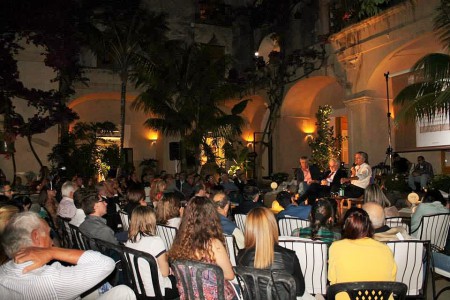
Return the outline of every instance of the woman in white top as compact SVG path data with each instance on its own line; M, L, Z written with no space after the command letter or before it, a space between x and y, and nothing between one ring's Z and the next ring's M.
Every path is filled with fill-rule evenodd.
M165 193L163 197L156 208L156 212L157 224L159 224L177 228L178 229L180 225L183 209L181 206L181 198L179 194L175 193Z
M128 236L128 240L125 245L127 247L148 253L155 257L158 267L159 282L162 294L167 299L173 299L179 297L174 276L169 274L170 269L167 256L165 245L162 239L156 235L156 218L154 210L150 207L144 206L138 206L133 211L129 227ZM150 269L143 264L140 266L141 274L147 296L154 297L155 295L152 283Z

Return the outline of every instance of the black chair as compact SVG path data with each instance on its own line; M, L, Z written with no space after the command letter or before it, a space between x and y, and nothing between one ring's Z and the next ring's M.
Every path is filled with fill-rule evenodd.
M92 241L80 231L78 227L72 224L69 224L69 227L72 237L74 249L75 248L82 250L96 250L95 245L93 245L93 241Z
M57 219L59 230L60 239L61 247L66 248L73 248L73 244L72 235L70 230L69 223L70 219L66 218L63 218L59 216L58 215Z
M123 276L120 280L122 281L134 291L137 299L164 299L161 291L158 274L158 266L154 257L148 253L129 248L121 245L115 245L111 243L97 239L94 240L100 252L116 260L116 271L123 274ZM142 271L148 268L151 276L151 282L153 286L154 296L147 296L146 291L142 277Z
M392 294L396 300L401 300L405 299L406 293L408 288L406 284L399 282L384 282L386 281L379 282L373 281L375 282L354 282L342 283L334 284L329 286L327 292L327 300L332 300L336 299L336 295L342 292L346 292L351 300L359 300L363 299L368 300L388 300Z
M207 276L210 280L214 279L215 294L217 295L217 300L225 300L224 275L222 269L217 265L188 260L175 260L172 264L172 269L179 285L178 287L180 295L184 295L186 299L190 299L203 300L207 299L204 293L204 282L203 278Z
M267 299L292 300L296 300L296 283L294 277L288 273L277 271L265 270L248 267L233 267L239 283L244 300L263 300Z

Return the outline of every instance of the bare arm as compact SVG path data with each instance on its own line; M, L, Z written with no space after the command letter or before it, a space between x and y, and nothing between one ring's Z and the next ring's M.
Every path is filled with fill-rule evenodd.
M170 270L170 268L168 262L167 254L166 252L162 254L157 258L158 266L161 272L162 276L166 277L169 276Z
M226 250L224 246L219 240L215 239L212 242L212 248L217 265L220 266L223 271L225 280L232 280L235 278L234 271L233 271L231 263Z
M85 251L73 249L67 249L55 247L46 248L36 247L29 247L19 251L14 258L15 263L22 263L28 261L33 261L33 264L25 268L23 271L25 273L41 267L46 264L52 260L57 260L68 263L73 264L77 264L79 259L84 252Z

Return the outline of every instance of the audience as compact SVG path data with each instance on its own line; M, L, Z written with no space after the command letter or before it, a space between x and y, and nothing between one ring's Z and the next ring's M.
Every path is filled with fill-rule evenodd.
M2 236L5 228L9 221L15 214L19 213L19 209L17 206L6 204L2 204L0 207L0 237ZM3 247L0 247L0 265L3 265L8 259L8 258L4 252Z
M177 291L175 279L174 275L169 275L170 271L165 245L161 237L156 235L156 217L152 208L145 206L137 206L134 210L130 223L128 234L128 240L124 246L151 254L157 260L159 282L162 294L167 299L173 299L179 296ZM149 266L141 263L139 267L145 290L147 297L155 297Z
M447 206L447 201L443 197L441 193L437 190L429 189L424 195L421 202L417 207L415 211L411 217L411 232L413 236L418 236L419 232L417 231L419 227L421 220L423 216L428 215L442 213L448 213L449 209Z
M412 173L409 175L408 180L408 184L412 191L416 191L416 187L415 182L420 183L420 187L422 191L426 190L429 181L433 178L434 174L432 165L428 162L426 162L423 156L418 156L417 158L417 162L418 162L414 167Z
M157 224L159 224L177 228L178 229L180 225L181 219L182 214L184 209L181 204L181 195L178 193L166 193L156 208L156 214Z
M223 192L219 192L214 195L213 200L217 208L217 210L220 220L220 225L221 223L222 231L226 234L235 236L236 243L239 249L244 248L244 236L242 232L235 223L228 219L228 214L230 207L230 202L227 195Z
M305 284L299 261L295 251L284 248L278 245L278 228L276 220L273 214L268 208L262 207L257 207L250 211L246 218L245 239L245 248L239 251L236 263L240 266L245 266L260 269L266 269L282 271L294 276L296 284L296 295L299 297L305 296ZM287 299L287 292L283 290L277 289L277 292L280 299ZM265 290L261 290L262 295L262 299L266 299Z
M363 210L359 208L350 208L345 215L343 229L343 239L338 241L333 242L329 249L329 257L328 278L331 285L338 283L362 281L395 281L397 268L392 252L388 246L373 239L373 229L368 214ZM348 299L348 296L341 293L337 295L336 300Z
M224 238L222 228L214 203L204 197L194 197L188 203L184 211L179 231L174 240L172 247L169 251L169 258L172 260L181 260L185 259L204 262L218 265L223 271L225 280L224 287L226 299L237 299L234 289L231 282L235 277L234 272L226 249L224 245ZM215 281L210 282L207 280L216 280L212 277L203 277L203 282L204 286L215 286ZM181 299L187 299L187 295L184 295L183 289L180 282L177 283ZM214 294L208 294L209 290L204 288L205 299L215 299ZM196 294L196 298L200 297Z
M360 151L355 154L355 165L351 169L351 176L348 178L341 178L341 184L346 183L351 183L346 186L344 192L344 196L350 198L358 198L364 195L364 192L368 185L370 184L372 176L372 170L369 164L368 159L368 154L364 152Z
M2 245L6 253L11 260L0 267L0 293L4 299L75 299L85 292L99 284L114 270L115 264L113 260L95 251L86 251L53 247L48 224L32 212L17 213L9 222L2 236ZM136 299L134 292L126 286L117 286L96 299ZM72 266L64 266L59 262L48 263L53 259Z
M128 215L129 220L131 219L133 211L136 207L141 206L147 206L147 202L145 200L145 192L143 188L130 187L127 191L127 197L126 195L127 203L124 208L124 210Z
M259 201L260 195L260 190L256 187L248 185L243 188L243 195L242 193L243 200L239 205L234 212L235 213L244 214L248 214L249 211L254 208L257 207L263 206L263 204Z
M397 217L399 216L399 212L397 208L395 206L391 206L391 203L382 190L377 184L371 184L365 189L364 196L364 203L373 202L380 204L383 207L385 216L388 217Z
M294 229L292 232L292 236L293 236L315 240L319 240L330 244L335 241L341 238L340 234L332 231L333 222L334 216L334 211L332 206L328 200L324 199L320 199L314 204L310 217L310 227Z
M307 220L309 217L311 210L311 206L302 204L298 205L295 201L295 196L291 195L290 192L282 191L277 194L276 198L277 202L285 209L278 213L277 218L280 219L286 217L293 217L302 219Z
M70 181L66 181L62 186L61 189L62 199L59 204L57 211L57 213L60 217L65 218L71 219L75 216L77 208L75 207L74 200L74 193L78 188L78 187L75 183ZM81 177L76 177L79 178Z
M88 196L89 194L84 191L86 190L82 189L77 189L74 194L73 198L75 207L76 207L76 211L75 215L69 222L69 224L71 224L77 227L79 227L84 221L86 217L86 215L83 209L82 208L82 200L83 198Z

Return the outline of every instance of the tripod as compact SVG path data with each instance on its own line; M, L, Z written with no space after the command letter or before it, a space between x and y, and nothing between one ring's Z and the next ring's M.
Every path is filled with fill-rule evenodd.
M388 161L388 166L389 166L388 170L388 174L392 174L393 172L392 159L393 150L391 142L391 114L390 110L389 93L389 87L388 83L389 75L389 71L385 73L384 72L384 76L386 81L386 91L387 111L388 132L388 147L386 151L386 157L384 161L384 166Z

